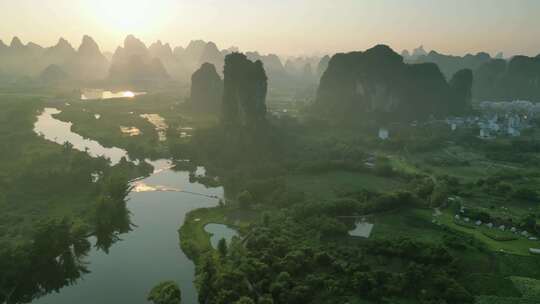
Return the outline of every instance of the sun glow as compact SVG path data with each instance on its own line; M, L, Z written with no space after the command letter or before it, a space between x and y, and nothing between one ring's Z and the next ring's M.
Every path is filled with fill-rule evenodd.
M131 98L135 97L135 93L130 91L126 91L122 93L123 95L123 97L130 98Z
M96 0L91 6L89 10L97 23L109 31L112 31L123 34L129 33L138 34L143 34L152 33L158 31L170 21L171 15L177 5L172 1L166 0L162 1L142 0Z

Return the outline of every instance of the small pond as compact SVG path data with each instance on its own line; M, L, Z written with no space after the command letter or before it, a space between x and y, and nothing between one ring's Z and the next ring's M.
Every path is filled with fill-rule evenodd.
M212 224L207 224L204 228L206 232L208 232L211 236L210 242L213 248L217 249L219 241L223 239L227 240L226 241L229 245L233 237L238 236L238 232L231 228L226 225L221 224L217 224L211 223Z

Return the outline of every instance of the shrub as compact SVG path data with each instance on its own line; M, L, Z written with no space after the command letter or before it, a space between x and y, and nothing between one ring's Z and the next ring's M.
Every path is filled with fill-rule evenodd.
M253 203L253 197L249 191L245 190L238 195L237 199L239 204L241 208L245 208L246 209L250 207Z

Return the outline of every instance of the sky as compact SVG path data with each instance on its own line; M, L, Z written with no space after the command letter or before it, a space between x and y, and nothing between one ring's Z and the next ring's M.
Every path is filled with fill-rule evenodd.
M194 39L213 41L221 48L236 46L245 51L257 50L262 53L275 53L281 55L302 55L323 54L366 49L380 43L389 45L396 50L412 49L424 44L426 49L457 55L486 51L493 55L501 51L508 56L519 54L536 55L540 52L540 0L0 0L0 39L7 43L16 35L24 42L32 41L45 46L53 45L62 36L78 47L84 34L91 35L105 51L114 51L128 34L132 34L149 44L157 40L168 42L173 46L184 46Z

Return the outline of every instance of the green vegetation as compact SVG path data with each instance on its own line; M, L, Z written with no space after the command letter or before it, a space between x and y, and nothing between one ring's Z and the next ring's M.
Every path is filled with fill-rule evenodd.
M518 290L522 293L523 297L533 299L540 299L540 280L530 279L532 278L518 277L510 277L510 279L514 284Z
M202 76L190 103L179 103L180 90L164 91L130 99L109 101L80 101L71 96L45 103L34 97L1 99L0 140L13 144L0 150L0 232L2 237L1 266L8 270L0 275L0 300L23 302L77 280L87 270L81 260L90 248L87 236L97 236L96 247L106 252L132 226L125 199L131 189L126 180L148 172L148 164L134 165L124 160L112 168L105 159L92 158L68 145L51 144L31 132L36 113L46 105L61 109L58 119L72 122L74 131L108 146L125 148L133 159L173 158L177 170L190 170L190 180L211 186L224 185L228 198L215 208L190 211L179 231L181 249L198 266L196 282L200 303L444 303L453 304L482 303L532 303L539 298L540 259L528 250L540 247L530 236L539 236L540 195L540 135L532 132L519 139L478 140L475 129L451 131L442 121L395 124L389 140L381 141L376 136L380 122L407 121L470 111L471 72L467 70L459 71L448 83L433 65L407 66L382 46L364 53L339 55L322 83L316 107L289 106L294 115L268 116L266 103L267 79L261 62L237 53L227 56L223 84L223 114L217 115L218 94L204 89L222 84L215 70L206 64L208 84ZM352 70L364 68L367 55L395 60L394 65L378 76L392 78L392 71L401 70L400 85L386 93L423 104L432 99L439 100L417 113L403 108L361 119L353 115L360 105L348 96L334 106L334 93L345 94L358 85L346 77L345 91L333 86ZM174 282L162 282L151 291L147 299L156 303L180 303L181 292ZM234 227L241 235L228 244L223 238L214 250L204 226L213 223ZM370 238L349 237L349 233L360 219L374 225ZM142 116L156 113L165 119L167 139L160 138L155 126ZM58 279L48 286L35 265L47 265ZM136 127L142 134L129 137L120 127ZM334 121L341 110L355 119L348 121ZM375 80L359 76L368 92ZM198 165L206 168L205 176L196 175ZM334 66L339 60L354 66ZM100 175L97 181L90 178L96 171ZM279 101L271 109L279 112ZM448 104L450 96L458 103ZM47 250L44 241L53 244Z
M470 274L465 280L465 284L468 290L477 295L491 295L499 297L521 297L522 295L519 289L517 289L512 280L500 276L488 274Z
M169 281L165 281L155 286L150 292L148 296L147 300L155 304L181 304L181 292L178 286L175 282Z
M537 257L531 257L528 250L537 243L510 233L455 221L454 216L463 205L474 224L475 219L537 233L537 185L540 177L534 166L492 160L486 155L494 147L468 138L472 134L450 133L442 128L406 127L386 142L376 140L374 131L368 127L352 132L308 119L301 123L293 118L270 118L255 129L242 124L225 127L215 123L215 117L202 113L194 113L167 94L136 97L133 101L70 102L69 106L57 103L50 104L61 109L60 119L74 122L73 130L108 145L124 147L136 158L172 157L177 160L177 168L191 171L190 179L210 185L224 184L229 198L221 207L197 210L188 214L179 232L182 250L197 264L197 283L201 300L219 303L323 303L342 300L354 303L425 303L443 301L450 303L470 303L487 299L526 299L521 289L512 287L511 276L540 279ZM88 215L74 218L91 233L103 235L98 246L105 251L116 241L118 233L130 230L129 218L122 212L124 205L106 202L101 198L114 196L105 193L125 193L129 190L115 181L112 168L88 208ZM212 248L209 235L204 229L208 223L221 223L235 228L242 235L230 244L222 242L217 250ZM154 127L138 115L149 113L160 114L170 126L166 141L160 142ZM354 219L345 216L363 217L374 226L370 239L349 238L348 233L354 226ZM136 126L144 133L128 138L120 132L120 126ZM195 169L202 164L206 169L206 176L196 176ZM189 137L182 136L182 127L193 127ZM417 279L429 276L432 280ZM97 121L93 114L101 114Z
M123 162L111 168L105 159L89 157L86 153L74 150L70 144L60 145L49 142L33 133L33 124L43 104L37 98L26 98L0 97L0 140L10 145L3 145L0 149L0 206L0 233L2 242L16 242L29 236L35 223L43 219L69 217L79 224L86 225L91 221L95 202L107 186L107 181L114 176L124 181L148 173L147 168L139 168L128 163ZM101 176L97 182L93 182L92 176L96 172Z
M250 217L241 237L219 252L211 248L204 225L210 222L224 222L223 216L214 211L196 211L198 222L191 215L180 231L182 246L196 261L200 302L235 303L272 301L276 303L326 303L330 301L409 303L471 303L485 299L527 299L508 277L515 275L538 279L540 275L537 270L538 258L530 255L529 249L538 243L508 231L511 227L534 234L538 230L537 173L540 168L490 159L491 145L477 140L470 131L452 133L445 126L404 126L389 140L382 142L375 139L375 130L370 126L357 127L355 134L323 122L315 122L308 113L302 123L290 118L273 119L263 128L220 125L196 131L192 139L172 152L176 159L191 159L190 166L205 165L209 179L221 181L228 191L227 209L246 210L263 216ZM349 238L347 232L353 229L355 219L362 218L375 226L369 239ZM454 218L456 214L470 218L469 223ZM508 228L504 233L498 229L501 224ZM476 220L482 220L483 226L476 226ZM496 228L484 226L491 221ZM232 286L231 281L243 283Z
M79 278L87 269L82 259L88 252L91 246L87 238L92 235L96 236L96 246L105 251L118 239L117 235L131 230L130 216L125 204L125 199L130 189L126 182L130 179L148 173L147 165L142 163L139 167L124 161L113 167L105 158L92 158L86 153L74 150L71 144L58 145L47 141L33 132L33 125L44 104L36 97L11 97L1 96L0 101L0 141L10 144L0 146L0 269L0 302L17 303L32 301L36 297L57 290ZM92 178L96 173L99 179Z
M500 289L500 292L505 292L505 290L519 290L522 296L479 296L476 301L476 304L492 303L497 304L515 303L520 304L527 304L538 303L538 299L540 299L540 281L533 279L513 276L508 279L505 279L505 282L511 281L515 287L509 286L505 284L505 286L499 286L507 289Z

